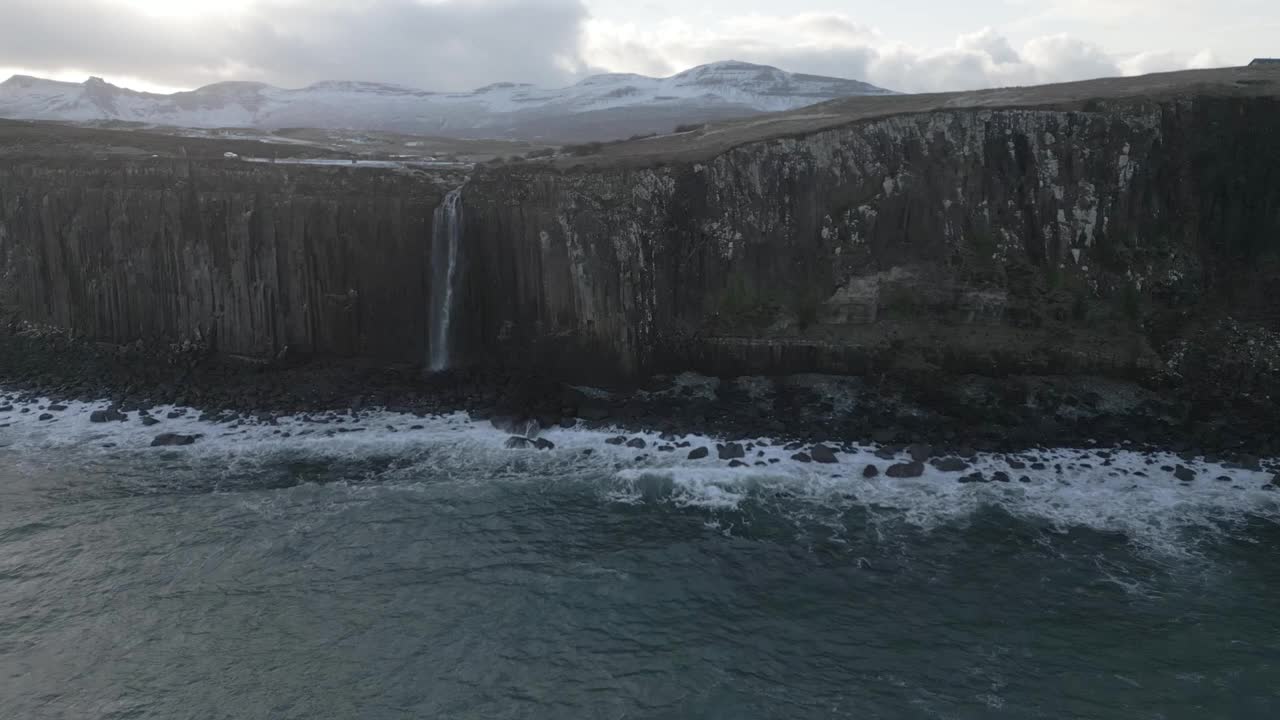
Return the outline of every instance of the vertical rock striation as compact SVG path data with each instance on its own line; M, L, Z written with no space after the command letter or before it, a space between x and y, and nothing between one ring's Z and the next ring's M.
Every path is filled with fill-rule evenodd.
M142 340L164 343L196 342L222 353L273 358L286 348L296 353L422 363L427 356L432 214L444 194L429 178L402 173L336 168L165 159L58 157L0 163L0 310L18 320L66 329L89 338L120 343Z
M467 218L469 356L499 358L561 372L631 376L679 367L715 373L856 372L905 366L983 372L1094 372L1123 376L1167 372L1173 341L1228 316L1264 334L1280 331L1280 101L1273 97L1217 97L1210 94L1157 100L1108 100L1065 109L946 109L867 120L797 136L749 142L704 159L668 158L649 167L510 166L478 173L464 193Z

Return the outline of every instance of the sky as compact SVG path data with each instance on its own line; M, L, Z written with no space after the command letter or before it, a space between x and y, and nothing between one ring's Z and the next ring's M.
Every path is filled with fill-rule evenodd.
M165 93L226 80L253 80L294 88L323 80L362 80L448 91L471 89L502 80L560 87L597 72L633 72L663 77L705 62L733 59L774 65L790 71L854 78L907 93L1040 83L1190 68L1246 64L1252 57L1280 55L1280 3L1275 0L621 0L0 0L0 77L23 74L80 82L92 74L131 88Z

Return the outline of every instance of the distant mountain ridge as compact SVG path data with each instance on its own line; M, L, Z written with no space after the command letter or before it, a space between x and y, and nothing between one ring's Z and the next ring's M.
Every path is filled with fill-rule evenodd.
M300 89L286 89L256 82L223 82L169 95L133 91L93 77L83 83L62 82L17 75L0 84L0 118L82 122L119 121L198 128L239 127L268 130L289 127L386 131L467 138L482 137L567 141L612 139L636 133L669 131L675 124L718 120L793 109L841 97L892 94L887 90L860 81L785 72L774 67L731 61L700 66L664 79L631 74L597 74L566 88L548 89L525 84L495 83L468 93L442 93L383 83L326 80Z

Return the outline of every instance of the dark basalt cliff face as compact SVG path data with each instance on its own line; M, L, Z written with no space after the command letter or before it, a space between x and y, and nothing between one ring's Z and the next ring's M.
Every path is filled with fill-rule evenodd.
M1252 352L1245 376L1275 375L1280 325L1280 102L1273 97L1191 97L1090 102L1077 109L953 109L866 120L814 133L748 143L707 159L625 169L517 165L480 172L465 189L467 355L475 360L501 356L563 374L631 376L686 367L711 373L864 372L899 368L990 373L1092 373L1130 377L1175 376L1206 364L1218 366Z
M63 329L88 338L119 343L196 344L221 354L272 358L283 352L419 363L426 357L432 213L445 192L427 177L365 169L251 164L237 161L88 156L20 159L0 162L0 310L11 320Z
M1280 390L1280 104L1274 79L1248 70L1030 89L1036 103L1010 91L934 97L902 96L835 105L604 149L593 157L482 167L462 190L463 224L451 347L455 362L506 366L584 382L688 369L714 374L854 373L1094 374L1214 388L1274 409ZM220 354L272 358L283 351L421 365L429 355L433 210L460 181L386 169L257 164L222 159L212 144L198 159L140 153L0 152L0 313L10 326L51 326L107 342L194 343Z

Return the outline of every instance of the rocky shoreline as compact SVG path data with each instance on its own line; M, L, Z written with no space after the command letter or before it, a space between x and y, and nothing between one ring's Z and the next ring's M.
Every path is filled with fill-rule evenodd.
M196 408L202 420L229 425L271 424L283 415L301 416L336 433L376 408L421 417L463 411L512 435L513 446L537 447L540 428L565 427L660 433L664 441L649 450L693 453L677 439L694 433L724 440L708 452L731 464L744 464L748 438L768 437L794 451L793 460L830 463L834 451L861 443L881 447L887 459L904 459L883 469L890 477L918 475L924 463L952 462L979 453L1007 453L1031 456L1039 449L1062 447L1157 450L1269 470L1259 459L1280 457L1280 440L1249 413L1233 414L1231 403L1210 403L1187 389L1143 387L1135 383L1094 377L1020 376L1016 377L944 376L939 373L898 373L869 377L804 376L719 379L690 374L656 377L639 386L610 388L580 387L495 366L426 376L420 368L313 361L261 363L209 356L199 352L99 345L54 334L9 332L0 339L0 429L16 414L34 413L54 423L60 402L76 401L103 402L101 421L128 421L128 413L156 430L159 445L185 444L183 437L163 437L167 418L152 416L150 408L169 405ZM622 433L609 442L622 445L634 440Z

